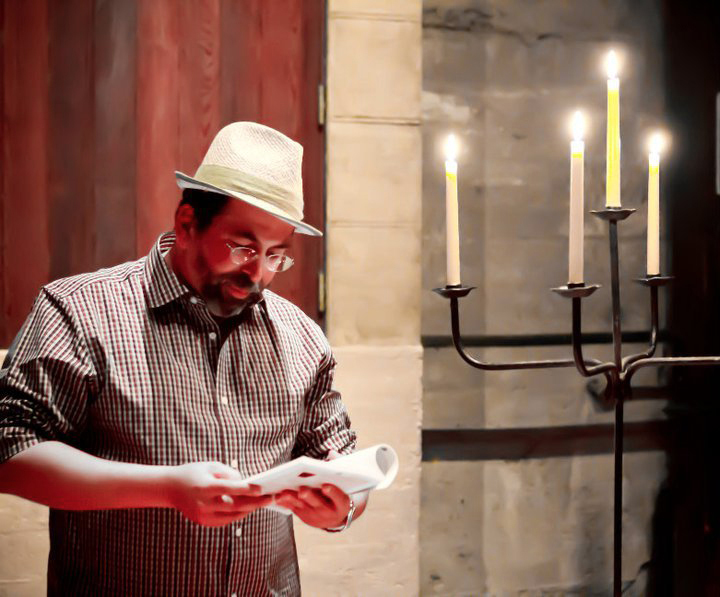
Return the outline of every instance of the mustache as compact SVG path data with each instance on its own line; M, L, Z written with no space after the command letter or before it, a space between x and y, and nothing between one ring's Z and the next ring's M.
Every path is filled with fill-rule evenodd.
M241 274L238 276L229 276L225 278L224 277L225 281L231 282L232 284L245 290L252 294L258 294L262 291L262 287L257 283L253 282L250 277L245 274Z

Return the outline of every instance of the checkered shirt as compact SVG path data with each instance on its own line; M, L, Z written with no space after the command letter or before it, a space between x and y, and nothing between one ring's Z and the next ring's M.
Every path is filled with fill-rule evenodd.
M115 267L56 281L43 288L0 373L0 463L40 441L57 440L104 459L154 465L176 465L199 461L221 461L237 468L247 477L302 455L324 458L330 449L349 454L355 447L355 435L339 394L331 389L335 363L326 339L316 324L291 303L266 290L261 301L249 308L221 346L220 330L201 299L180 282L162 258L175 242L173 233L163 234L147 257ZM228 527L211 528L195 524L173 509L146 508L97 511L50 510L49 595L169 596L296 595L301 593L291 517L263 509Z

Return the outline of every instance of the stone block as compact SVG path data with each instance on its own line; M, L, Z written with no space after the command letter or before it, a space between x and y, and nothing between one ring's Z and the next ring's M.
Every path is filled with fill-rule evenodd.
M460 428L479 429L485 427L485 404L486 378L496 373L486 372L468 366L460 357L454 348L425 348L423 360L423 429L447 429ZM473 355L479 351L473 350Z
M379 443L393 443L397 438L410 451L407 455L411 462L419 458L419 426L421 419L422 369L422 350L419 345L401 346L339 346L334 348L334 354L338 363L335 379L335 386L342 394L349 411L354 428L358 433L360 447L366 447Z
M335 384L348 408L354 429L358 432L360 449L378 443L390 443L398 452L400 467L396 481L386 490L372 492L366 513L345 533L339 535L324 533L295 522L302 580L304 593L312 595L418 595L418 529L420 490L421 351L418 346L388 347L346 346L335 349L338 365Z
M445 429L462 428L471 429L556 426L611 423L614 413L597 410L587 389L588 380L580 376L574 368L562 369L501 371L484 372L468 366L451 347L436 349L425 349L423 363L423 429ZM498 348L470 349L470 353L483 360L497 362L571 358L570 346L560 347ZM632 400L625 404L625 420L629 422L665 419L666 400ZM634 378L633 387L653 387L663 384L657 369L649 368L640 371ZM585 348L586 356L610 361L612 348L608 345L590 345ZM625 346L626 354L642 351L646 346L633 344ZM604 387L604 381L598 377L599 386Z
M330 119L377 119L418 121L420 114L421 48L421 28L419 22L351 19L329 19L328 87L328 111Z
M420 250L419 231L411 227L332 226L328 234L328 301L327 310L328 332L333 345L376 344L413 344L418 342L420 321Z
M6 532L0 532L0 596L25 597L44 595L46 591L47 560L49 549L49 539L47 529L30 529L12 532Z
M422 467L422 502L420 521L420 595L485 595L485 569L482 537L484 521L483 462L423 462Z
M586 591L591 594L604 594L610 589L612 576L612 456L598 456L550 459L515 463L489 462L485 464L483 483L484 487L483 551L485 555L486 584L489 594L531 593L540 589ZM624 579L633 579L639 567L650 555L650 523L658 488L665 475L664 455L660 453L636 453L625 456L623 527L624 534L634 539L625 542L623 553Z
M422 35L423 77L423 91L462 97L475 111L477 97L481 95L484 89L486 78L485 39L470 32L437 30L424 27ZM467 57L472 55L472 61Z
M426 28L465 31L471 31L476 34L497 34L517 37L529 45L548 39L611 37L631 38L634 33L658 30L660 12L657 2L650 0L641 0L637 2L590 0L586 2L569 4L563 0L544 0L542 5L529 10L527 5L521 2L506 2L502 0L426 0L423 4L423 23Z
M8 494L0 494L0 534L5 533L21 533L26 531L47 530L48 520L48 508L30 501Z
M421 3L416 0L330 0L328 4L328 11L331 19L338 16L388 18L403 19L407 20L420 21L421 17Z
M328 128L328 172L327 191L330 198L327 216L330 224L345 224L380 223L394 225L401 224L419 228L421 215L421 155L419 149L421 140L419 127L386 125L368 126L364 124L332 122Z
M421 595L539 595L542 590L552 594L609 594L612 576L612 456L605 455L515 462L449 462L423 463L421 526ZM665 474L663 453L635 453L625 457L623 530L625 541L623 559L624 579L632 579L650 554L650 523L658 488Z
M613 411L605 412L596 410L586 388L588 380L580 376L574 368L560 369L489 372L484 376L484 420L486 428L533 427L611 423L614 419ZM497 362L515 361L523 359L557 359L572 358L570 347L534 347L530 348L495 348L483 349L480 353L485 359ZM663 400L636 400L626 403L625 422L665 419L663 409L667 403ZM585 358L597 358L604 361L613 359L611 345L590 345L585 348ZM633 380L634 387L658 385L657 369L649 368L639 372ZM628 345L626 355L644 350L646 346Z

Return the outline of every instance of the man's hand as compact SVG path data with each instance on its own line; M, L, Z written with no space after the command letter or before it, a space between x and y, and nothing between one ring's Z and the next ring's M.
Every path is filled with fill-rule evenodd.
M205 526L223 526L242 519L251 513L271 503L273 496L261 495L259 486L246 484L237 470L221 463L211 462L197 462L171 467L168 486L170 503L186 517L192 521Z
M289 509L305 523L311 526L319 528L331 528L343 525L350 509L351 498L335 485L325 484L320 488L301 487L298 491L286 490L275 495L275 503L280 506Z

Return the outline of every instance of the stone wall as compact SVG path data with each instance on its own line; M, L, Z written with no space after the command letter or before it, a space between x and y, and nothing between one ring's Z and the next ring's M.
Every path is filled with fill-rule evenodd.
M7 494L0 494L0 597L33 597L46 594L47 557L49 550L49 540L47 528L48 516L48 508L33 503ZM0 365L4 361L6 350L0 350Z
M422 355L420 344L421 131L420 126L421 57L421 3L417 0L330 0L328 8L327 221L328 334L338 360L337 387L342 391L362 447L385 441L397 449L402 467L392 488L373 494L366 514L346 534L335 536L297 526L303 589L307 595L417 595L419 591L418 568L419 538L421 385Z
M590 122L586 140L586 210L604 207L605 130L605 76L601 60L611 46L625 58L621 73L622 181L623 205L639 209L637 214L619 226L624 330L647 330L649 320L647 292L630 281L644 274L647 159L645 137L651 128L662 123L663 99L660 0L588 0L583 2L500 0L425 0L423 7L423 282L422 333L430 335L449 334L448 304L429 290L445 284L443 139L451 130L460 137L459 178L462 280L479 289L461 303L464 334L514 335L570 332L570 304L548 290L567 281L570 114L581 108ZM431 595L539 595L548 590L564 594L607 594L612 576L612 460L609 455L512 462L425 462L422 468L421 545L421 593ZM595 412L588 398L583 380L572 370L482 373L467 367L450 347L424 351L423 428L502 428L609 423L612 414ZM661 453L636 453L625 458L624 578L632 579L649 556L650 524L655 494L665 472ZM585 221L585 280L605 286L583 305L585 331L610 332L609 261L606 225L587 214ZM489 360L570 357L568 347L478 348L479 356ZM627 420L662 419L662 402L629 403ZM609 346L590 346L586 356L609 358ZM658 383L651 371L638 384Z

